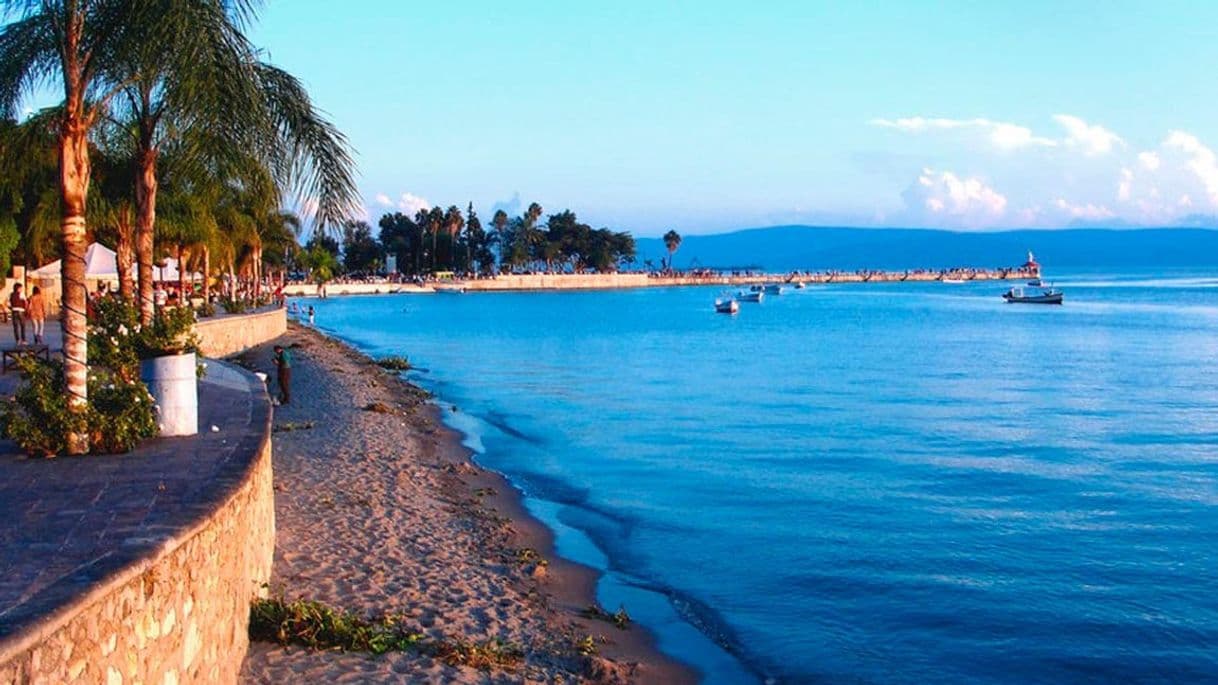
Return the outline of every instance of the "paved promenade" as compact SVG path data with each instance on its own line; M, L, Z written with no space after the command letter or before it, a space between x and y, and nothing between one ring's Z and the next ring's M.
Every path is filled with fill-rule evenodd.
M67 603L96 586L98 581L141 559L150 557L209 513L237 486L253 455L257 453L271 414L261 383L228 364L209 360L207 376L199 383L199 436L187 438L157 438L126 455L27 459L10 442L0 440L0 641L49 617ZM18 373L10 372L2 377L5 393L18 381ZM11 329L5 342L11 344Z

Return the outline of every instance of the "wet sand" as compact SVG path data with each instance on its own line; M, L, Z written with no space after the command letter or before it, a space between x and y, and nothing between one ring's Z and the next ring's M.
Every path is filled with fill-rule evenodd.
M524 651L519 664L485 670L449 665L422 651L375 656L253 642L241 672L244 683L367 683L400 682L509 683L692 683L697 673L656 651L652 635L636 624L624 631L607 622L578 615L594 601L597 572L555 556L552 533L524 510L518 492L500 476L473 464L458 435L440 423L439 408L426 402L425 394L347 346L294 324L281 343L295 345L292 404L276 408L273 444L277 534L272 591L288 599L309 599L370 616L396 614L433 640L502 641ZM245 353L245 365L274 376L269 345ZM581 655L578 644L591 635L596 655Z

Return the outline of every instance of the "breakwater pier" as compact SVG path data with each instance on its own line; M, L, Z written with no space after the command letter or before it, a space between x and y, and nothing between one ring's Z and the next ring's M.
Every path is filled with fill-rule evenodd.
M718 285L723 286L743 286L770 283L808 284L985 281L1022 280L1039 277L1039 267L1033 263L1017 267L895 270L821 271L800 271L785 273L730 273L707 271L669 274L657 272L593 273L589 274L555 273L503 274L494 277L403 283L382 279L367 281L331 281L322 286L310 283L296 283L285 286L285 295L293 296L340 295L401 293L432 293L437 285L459 286L468 291L584 290Z

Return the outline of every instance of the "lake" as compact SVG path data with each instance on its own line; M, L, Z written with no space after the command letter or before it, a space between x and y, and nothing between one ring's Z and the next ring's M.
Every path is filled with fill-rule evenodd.
M372 355L405 354L416 367L409 377L434 393L481 463L506 474L525 494L528 507L557 531L560 553L606 570L599 596L610 612L620 606L657 633L662 649L703 669L710 683L758 682L965 683L1214 681L1218 674L1218 273L1121 274L1082 272L1057 277L1067 302L1061 307L1003 304L1004 283L825 285L789 292L728 316L713 313L714 288L447 295L393 295L313 300L319 327Z

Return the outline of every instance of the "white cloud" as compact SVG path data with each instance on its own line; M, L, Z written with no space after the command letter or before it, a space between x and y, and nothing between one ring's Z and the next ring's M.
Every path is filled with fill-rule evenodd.
M1120 180L1118 184L1118 199L1124 203L1130 199L1134 177L1133 170L1124 167L1121 171Z
M1003 150L1011 150L1031 146L1053 147L1057 142L1043 137L1035 136L1029 128L1008 122L993 121L985 118L961 119L939 118L927 118L916 116L896 119L875 118L870 121L871 125L915 133L936 130L973 129L983 132L994 146Z
M1067 138L1063 141L1065 145L1080 148L1088 155L1098 155L1108 153L1117 145L1125 146L1125 142L1113 132L1099 125L1091 125L1080 118L1071 115L1059 114L1052 117L1067 130Z
M1058 198L1054 203L1057 208L1065 213L1073 219L1096 220L1100 220L1113 218L1117 215L1105 206L1088 203L1081 205L1076 205L1068 202L1062 198Z
M394 204L392 199L387 195L383 193L375 195L375 201L380 205L384 207L389 207Z
M961 177L949 171L940 172L926 168L903 194L909 210L917 215L937 217L941 220L945 219L949 222L975 226L989 225L1003 214L1007 205L1007 199L978 178Z
M1161 160L1158 154L1152 151L1146 151L1138 154L1138 160L1144 168L1150 171L1155 171L1159 169L1161 165Z
M1201 182L1212 204L1218 205L1218 158L1213 151L1194 136L1182 131L1171 131L1162 146L1166 149L1180 152L1187 156L1186 165L1187 169Z
M408 192L403 192L397 203L398 209L402 212L409 215L413 215L421 210L427 210L431 208L431 203L426 199Z

